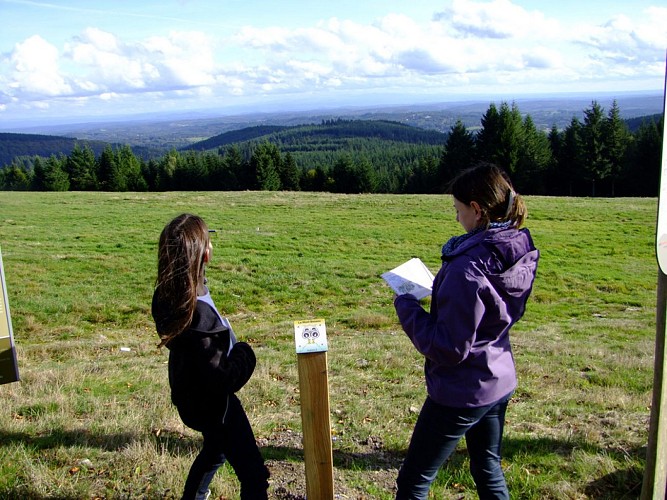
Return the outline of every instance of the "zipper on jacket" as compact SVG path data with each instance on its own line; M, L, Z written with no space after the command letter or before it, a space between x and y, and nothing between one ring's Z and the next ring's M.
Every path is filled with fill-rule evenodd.
M222 422L224 425L226 417L229 407L229 394L227 394L227 401L225 411L222 418Z

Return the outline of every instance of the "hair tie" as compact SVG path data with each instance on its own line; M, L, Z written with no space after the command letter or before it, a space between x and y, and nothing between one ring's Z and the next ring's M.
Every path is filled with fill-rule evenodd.
M507 211L506 209L505 220L509 217L513 207L515 196L516 194L514 190L510 188L509 191L508 198Z

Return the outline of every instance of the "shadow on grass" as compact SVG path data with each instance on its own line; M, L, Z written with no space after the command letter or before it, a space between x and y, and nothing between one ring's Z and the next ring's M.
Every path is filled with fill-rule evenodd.
M91 432L86 430L68 430L56 429L48 433L33 434L21 433L8 433L0 431L0 447L12 444L19 443L30 449L39 450L74 447L97 448L104 451L115 452L122 450L128 445L140 441L145 441L147 436L129 432L112 434ZM150 439L156 444L158 449L163 450L172 455L188 454L198 450L201 445L201 438L192 437L173 431L162 431L159 435L151 434Z
M603 455L611 458L617 464L628 464L628 459L641 462L645 459L646 447L640 447L629 449L618 447L599 447L580 439L562 440L550 438L505 438L503 442L503 456L505 460L521 462L526 461L527 457L534 456L534 460L527 460L537 463L548 461L548 455L556 455L567 459L577 451L582 451L591 455ZM598 500L628 500L640 498L644 470L636 466L632 466L628 468L618 470L600 477L590 479L582 491L589 497Z
M583 451L591 455L606 455L621 464L627 463L628 459L642 461L646 451L644 447L628 450L620 448L605 448L593 445L583 440L562 440L546 437L542 438L505 438L503 442L503 460L536 463L549 462L548 455L556 455L566 460L578 451ZM620 469L604 476L590 478L588 483L583 486L581 493L597 500L631 500L640 498L643 475L643 470L639 467L634 466L626 469ZM339 469L375 471L400 468L406 449L394 449L378 448L367 452L354 453L333 449L334 466ZM287 446L266 446L261 449L264 457L268 460L299 462L303 460L303 449ZM466 467L467 450L459 448L449 459L447 467L451 469Z
M383 450L377 450L370 452L349 452L333 449L333 466L340 469L374 471L390 469L397 469L402 462L404 454L397 451ZM299 462L304 460L304 454L303 449L285 446L274 446L270 445L261 447L262 454L266 460Z
M642 462L645 454L644 447L629 450L618 448L602 448L580 440L560 440L547 437L539 438L504 438L503 455L505 460L509 461L541 463L548 459L548 455L556 455L567 458L576 451L583 451L592 455L606 455L618 463L626 463L628 458ZM24 433L5 433L0 430L0 448L17 442L37 451L63 447L92 447L111 452L118 451L135 441L146 440L148 436L132 433L98 434L84 430L55 430L49 434L31 435ZM632 500L640 497L643 471L635 466L615 471L602 477L592 478L582 491L588 497L603 500ZM351 452L333 449L334 467L341 469L376 471L399 468L405 455L405 449L388 449L378 445L370 447L369 451ZM157 449L174 456L193 454L201 448L201 437L184 435L176 431L162 431L159 435L151 434L148 439L154 443ZM268 445L260 447L265 460L303 462L304 458L303 450L298 446ZM452 455L448 467L463 467L466 453L463 449ZM64 500L69 498L50 495L46 497L34 496L24 490L16 498Z
M136 440L136 436L132 433L106 434L97 434L84 430L62 430L56 429L47 434L7 433L0 431L0 446L18 443L23 444L25 447L37 450L44 450L62 447L72 447L77 446L98 448L107 451L115 451Z
M631 500L640 499L643 479L643 470L637 467L633 467L625 470L619 470L596 479L588 484L584 491L589 498L593 498L599 500Z

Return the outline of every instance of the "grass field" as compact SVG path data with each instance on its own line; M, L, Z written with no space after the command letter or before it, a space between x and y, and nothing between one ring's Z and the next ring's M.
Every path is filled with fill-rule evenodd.
M149 308L155 275L157 239L164 223L183 211L198 213L216 230L213 259L207 274L214 299L242 339L251 342L259 359L255 375L240 393L272 474L271 497L294 500L305 496L298 381L293 334L293 320L324 318L327 324L331 418L337 498L393 498L394 480L425 393L421 360L398 325L392 305L392 293L378 275L415 255L437 272L440 247L449 236L460 233L449 196L338 195L317 193L6 193L0 193L0 240L22 381L0 386L0 498L50 499L133 498L178 498L187 470L200 443L198 434L184 427L169 402L165 350L158 350ZM657 266L654 254L656 199L595 199L528 197L528 226L542 255L535 286L526 314L512 332L520 384L508 411L503 464L513 499L637 499L641 488L652 386ZM433 498L476 499L463 443L433 485ZM215 498L238 498L238 483L226 465L211 484Z

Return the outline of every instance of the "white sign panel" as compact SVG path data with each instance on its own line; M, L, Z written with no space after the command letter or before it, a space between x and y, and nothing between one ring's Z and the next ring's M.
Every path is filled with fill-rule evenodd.
M326 328L324 319L317 319L313 320L294 321L294 327L296 350L297 354L317 352L326 352L328 349L326 333Z
M667 155L665 151L667 143L667 120L664 119L667 112L667 73L666 71L663 116L663 131L662 154L661 173L660 188L658 206L658 216L656 236L656 251L659 267L663 274L667 274Z
M2 285L2 289L0 295L0 384L4 384L17 381L19 380L18 368L15 347L13 339L13 334L6 287L4 270L1 251L0 253L0 280Z

